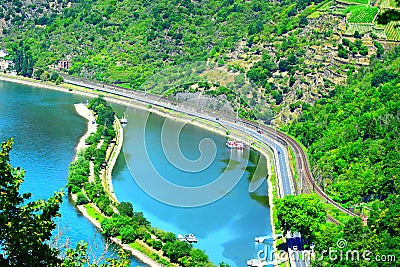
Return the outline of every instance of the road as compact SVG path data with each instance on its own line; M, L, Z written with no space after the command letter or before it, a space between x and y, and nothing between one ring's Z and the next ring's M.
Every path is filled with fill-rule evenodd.
M183 113L191 116L218 123L223 127L237 130L250 136L269 146L275 154L277 170L276 172L279 179L280 186L279 187L281 196L290 195L295 193L291 175L289 171L288 152L286 146L277 138L272 134L259 134L255 128L248 124L242 123L242 120L236 122L236 118L232 117L219 117L221 114L208 114L197 112L193 109L189 110L187 106L150 94L146 94L141 91L134 91L108 85L102 85L90 84L68 77L64 76L64 82L96 90L101 91L120 96L133 100ZM219 120L215 120L218 116Z
M309 193L314 191L335 207L351 216L357 216L354 213L344 208L329 198L321 188L315 183L310 170L306 153L302 148L294 139L279 131L268 126L262 125L249 121L227 116L223 117L218 113L209 114L205 114L202 109L199 113L198 107L188 107L164 98L141 91L134 91L111 85L103 84L87 81L83 81L67 76L63 76L64 82L120 96L136 101L157 106L186 114L191 116L218 123L225 128L235 129L252 137L260 141L268 146L273 150L275 157L276 171L279 181L280 196L284 196L302 193ZM297 192L293 180L291 176L288 158L287 146L290 146L296 155L296 162L298 173L304 178L303 191ZM292 266L308 266L303 260L290 262ZM263 134L258 133L256 129L262 129ZM330 218L330 221L338 223L335 219Z

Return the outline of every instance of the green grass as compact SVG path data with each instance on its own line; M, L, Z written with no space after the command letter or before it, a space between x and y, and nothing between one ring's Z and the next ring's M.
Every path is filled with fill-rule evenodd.
M317 11L315 12L314 12L307 17L307 18L312 19L316 19L320 17L321 16L321 12Z
M297 171L296 160L296 154L295 156L294 152L291 147L289 147L290 161L290 165L293 169L293 173L294 179L296 182L300 182Z
M376 7L370 7L359 5L355 6L351 6L346 9L347 12L351 12L347 19L349 23L373 23L374 21L375 16L378 12L380 10Z
M346 32L348 34L354 34L356 30L357 31L362 34L373 31L373 27L372 25L368 25L362 24L352 23L354 24L349 24L347 29Z
M344 223L348 221L351 217L343 212L336 208L332 205L325 202L323 202L323 204L328 216L335 218L335 219L344 224ZM322 198L321 201L323 201Z
M400 21L390 21L385 28L385 32L387 37L387 39L391 40L400 41Z
M390 6L393 7L400 7L396 2L396 0L390 0Z
M96 210L96 209L91 206L91 204L87 204L84 206L89 216L93 218L99 222L101 222L104 218L105 217Z
M345 2L351 4L368 4L369 0L344 0L340 2Z
M156 253L145 247L136 241L133 243L129 244L130 247L141 252L142 253L146 255L152 259L158 262L163 264L163 266L171 266L171 263L167 260Z

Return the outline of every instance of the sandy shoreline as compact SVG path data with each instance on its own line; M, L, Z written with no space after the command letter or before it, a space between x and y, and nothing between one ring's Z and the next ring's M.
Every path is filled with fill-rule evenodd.
M144 104L134 103L130 100L120 97L112 97L108 94L103 94L106 100L126 106L148 111L167 118L192 124L193 125L213 132L226 137L225 129L221 126L212 126L211 123L207 125L205 123L198 120L189 119L189 116L183 115L178 117L173 115L175 113L168 112L164 112L160 109L153 108L149 109ZM14 76L0 74L0 80L3 80L32 86L55 90L92 97L96 97L99 93L90 92L83 88L70 91L69 88L64 85L55 86L38 82L18 79L18 77L12 77ZM268 193L269 199L272 231L275 235L275 228L273 220L273 204L272 181L271 183L272 175L271 164L268 164L268 177L267 181L268 185ZM260 148L252 146L249 146L249 142L245 140L239 135L231 132L231 136L246 143L248 146L253 148L267 158L268 163L270 163L270 157L269 153ZM110 174L110 178L107 177L107 183L112 185L111 171ZM154 265L148 264L151 266L158 267L160 265L152 260ZM136 250L135 251L148 258L147 256ZM274 240L274 248L276 248L276 243ZM90 120L87 127L90 128ZM94 219L89 216L88 219ZM143 260L135 255L141 261Z
M95 120L92 111L87 108L86 104L80 103L74 105L77 113L88 120L88 129L84 136L82 136L76 148L76 154L75 161L78 155L81 150L86 148L85 140L92 132L96 132L97 128L97 124L92 122L96 121ZM107 173L107 183L111 183L111 189L109 186L108 190L117 201L117 199L112 189L112 170L114 166L119 153L121 149L122 145L123 136L122 127L117 119L118 137L118 145L117 149L112 156L112 160L109 166ZM126 250L130 252L133 256L142 262L152 267L158 267L163 266L153 260L149 257L139 251L132 248L127 245L122 243L120 239L114 238L110 238L113 242L122 247ZM87 211L83 205L76 206L80 212L96 227L102 232L102 229L100 223L89 215Z
M97 124L95 123L95 119L93 114L91 110L88 109L87 105L83 103L79 103L74 105L77 113L81 116L88 120L87 132L81 137L76 147L76 152L75 161L78 157L78 155L81 150L85 149L89 146L85 144L85 140L89 137L91 133L96 132L97 128Z

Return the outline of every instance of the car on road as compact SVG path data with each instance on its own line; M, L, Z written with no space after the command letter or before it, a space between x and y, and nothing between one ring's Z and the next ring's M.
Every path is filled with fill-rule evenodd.
M263 131L261 129L257 129L257 133L262 134L263 134Z

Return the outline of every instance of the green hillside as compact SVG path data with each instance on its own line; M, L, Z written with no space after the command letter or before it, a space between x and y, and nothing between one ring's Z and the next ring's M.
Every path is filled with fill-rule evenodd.
M313 166L316 167L314 174L320 184L333 199L347 206L357 203L371 201L377 199L382 200L393 194L398 194L400 189L399 175L400 149L400 120L399 116L400 102L400 69L400 47L397 47L394 51L387 55L382 62L375 60L370 67L362 69L358 74L350 76L347 86L337 87L329 97L317 101L314 107L303 108L304 113L293 123L287 126L287 130L306 146Z
M29 22L27 27L13 29L4 41L10 50L17 48L21 41L32 50L37 60L36 67L43 67L53 64L64 57L70 57L73 64L70 73L110 82L124 82L136 89L149 76L167 66L211 58L223 63L225 55L235 50L243 39L250 47L254 36L264 40L275 30L271 23L278 23L277 14L285 14L291 10L292 16L303 9L311 1L301 1L296 4L293 0L282 3L265 1L232 1L234 0L200 2L184 0L166 1L146 1L112 0L96 1L92 0L74 4L71 8L62 8L62 14L54 16L45 15Z

